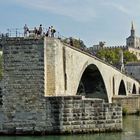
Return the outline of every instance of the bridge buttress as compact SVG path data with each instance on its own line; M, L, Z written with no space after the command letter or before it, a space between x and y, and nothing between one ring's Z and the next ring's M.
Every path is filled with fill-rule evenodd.
M44 68L45 73L44 74L45 80L44 87L45 85L44 91L45 89L45 96L49 96L64 95L65 93L66 86L65 70L65 63L64 59L65 55L63 46L61 45L59 40L56 40L52 38L45 38L44 41Z

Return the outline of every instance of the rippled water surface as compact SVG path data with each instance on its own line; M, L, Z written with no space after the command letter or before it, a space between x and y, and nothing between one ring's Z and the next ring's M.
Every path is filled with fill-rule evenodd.
M122 133L111 133L95 134L90 134L76 135L60 136L30 136L26 137L22 136L15 137L11 136L8 137L4 136L0 136L0 140L140 140L140 117L136 116L128 116L123 119L123 125L124 129Z

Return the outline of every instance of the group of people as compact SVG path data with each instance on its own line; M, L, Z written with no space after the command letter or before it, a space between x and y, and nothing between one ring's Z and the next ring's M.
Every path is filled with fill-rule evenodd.
M41 23L39 27L38 30L35 26L33 30L30 30L27 25L28 24L25 24L23 30L24 28L24 37L27 37L29 33L30 36L30 34L34 34L36 36L43 36L41 35L49 37L54 37L55 35L56 30L55 30L53 26L50 26L45 33L44 31L43 33L43 28Z
M52 25L51 27L49 27L45 35L49 37L54 37L54 35L56 31Z

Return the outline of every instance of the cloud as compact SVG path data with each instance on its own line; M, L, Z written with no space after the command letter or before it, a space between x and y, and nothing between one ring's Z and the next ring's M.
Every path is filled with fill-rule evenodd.
M89 5L90 0L87 0L87 2L78 0L13 0L25 7L39 9L37 10L42 10L46 11L60 15L66 16L78 21L82 21L83 22L88 21L96 17L97 16L95 11L93 7L94 7L92 2L91 4L93 5Z
M126 14L130 14L130 11L125 7L121 5L115 4L113 6L120 11Z
M130 9L129 11L127 7L126 9L125 5L124 7L122 2L121 4L110 1L111 2L107 1L109 2L105 1L107 2L103 1L105 2L101 3L105 6L111 7L115 8L114 11L115 9L125 14L129 15L130 13Z
M106 6L108 8L114 8L114 11L116 11L116 10L120 12L129 16L133 17L137 15L138 17L140 14L139 12L138 12L140 8L140 0L135 0L135 2L132 0L127 1L125 0L102 0L102 5Z
M137 11L140 9L140 1L138 0L134 3L134 1L132 0L126 2L126 0L10 0L7 2L11 1L14 3L15 3L30 9L40 10L45 12L49 12L54 14L63 16L68 17L69 17L73 20L75 20L81 22L87 22L96 20L96 18L101 17L102 17L102 13L106 12L109 15L115 11L116 12L119 14L123 13L124 14L131 16L136 15L140 15ZM107 12L108 10L109 12L109 13Z

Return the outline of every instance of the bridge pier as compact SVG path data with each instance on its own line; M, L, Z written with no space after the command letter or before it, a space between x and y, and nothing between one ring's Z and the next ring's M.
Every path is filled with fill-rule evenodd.
M135 114L140 112L140 95L130 95L128 96L115 96L112 98L112 102L115 103L120 104L122 106L123 110L125 110L127 114Z

